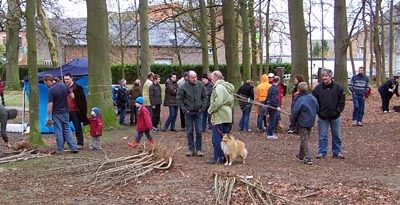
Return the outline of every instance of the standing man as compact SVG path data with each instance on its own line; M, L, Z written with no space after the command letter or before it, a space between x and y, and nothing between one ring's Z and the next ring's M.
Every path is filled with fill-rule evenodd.
M208 74L204 74L202 77L202 82L206 89L206 93L207 99L206 107L202 114L201 115L202 119L201 120L201 128L202 132L205 132L207 128L207 123L210 130L211 128L211 121L210 116L207 111L210 105L210 100L213 88L213 83L209 81Z
M343 88L336 82L332 80L333 74L332 70L326 69L321 69L321 76L322 82L316 86L313 91L313 95L318 99L319 109L317 113L319 118L318 122L319 142L317 159L322 159L327 155L328 137L328 131L329 127L331 128L332 140L332 146L333 158L344 159L342 151L341 123L340 114L344 110L345 104L345 96Z
M127 108L128 98L128 92L127 83L125 79L121 79L120 82L120 86L118 87L117 96L117 106L119 110L119 124L122 125L126 125L125 122L124 123Z
M144 101L143 105L146 106L146 107L150 113L151 117L152 115L152 108L150 103L150 99L149 90L150 86L153 85L153 80L154 74L153 72L149 72L147 75L147 78L144 84L143 85L143 89L142 93Z
M72 153L78 153L77 146L73 139L71 130L69 126L69 122L68 103L67 97L70 96L74 99L74 94L70 90L67 85L60 82L54 82L54 79L52 75L46 74L44 77L44 82L49 88L48 94L47 115L47 122L52 122L50 119L52 113L53 124L55 129L56 143L56 153L61 154L64 150L64 144L66 141Z
M86 97L84 92L83 87L75 83L71 74L69 73L68 73L64 75L64 80L65 84L69 87L70 93L71 91L74 95L74 99L69 95L67 98L69 114L69 121L72 121L73 125L74 125L77 142L78 149L82 149L84 145L84 140L81 123L83 123L83 125L87 125L89 122L87 116L87 104Z
M280 105L281 107L281 104L279 98L279 90L278 85L280 81L280 77L279 76L275 76L272 81L272 84L268 92L268 96L266 101L265 103L267 106L267 108L269 116L269 122L267 130L267 139L278 139L278 138L275 133L276 129L275 131L278 121L279 113L281 110Z
M182 87L184 83L185 84L188 80L188 72L184 72L183 76L177 81L178 88ZM183 130L185 130L185 112L181 109L183 108L179 107L180 118L181 128Z
M178 89L177 98L178 105L182 110L185 114L186 126L186 132L188 140L188 144L189 150L186 156L203 156L202 147L202 133L200 127L201 114L204 110L206 106L206 100L207 100L205 88L201 82L202 81L197 80L197 75L195 71L188 71L188 82L185 83ZM193 134L195 128L196 138L194 140L194 132Z
M153 83L149 88L149 92L150 102L152 109L152 117L151 115L153 127L153 132L158 132L159 130L158 126L160 123L160 116L162 100L162 93L161 95L162 90L160 84L159 86L160 80L160 76L156 74L153 79Z
M357 75L354 75L351 79L349 84L349 88L352 94L353 104L353 105L352 126L362 126L362 121L364 113L365 103L365 95L368 91L368 87L369 79L366 75L365 77L365 72L363 67L359 67L359 71Z
M220 71L214 71L212 74L212 81L214 85L213 90L211 97L210 106L207 112L211 115L212 131L212 142L214 150L214 158L207 162L211 164L222 163L227 159L224 159L224 154L221 148L221 143L224 133L230 133L233 119L232 115L232 111L234 103L234 87L231 83L224 81L224 77Z

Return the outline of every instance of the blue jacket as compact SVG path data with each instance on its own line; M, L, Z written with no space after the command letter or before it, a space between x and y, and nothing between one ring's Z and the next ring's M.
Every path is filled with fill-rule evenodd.
M367 76L358 74L352 77L349 84L349 88L353 95L364 95L366 91L367 93L368 87L369 79Z
M271 107L275 108L279 107L279 94L278 87L274 84L273 83L268 92L268 95L266 100L266 104Z
M316 115L319 108L318 102L317 100L312 94L308 93L303 93L296 97L296 98L291 111L291 124L295 124L296 122L299 127L307 128L310 128L314 126Z

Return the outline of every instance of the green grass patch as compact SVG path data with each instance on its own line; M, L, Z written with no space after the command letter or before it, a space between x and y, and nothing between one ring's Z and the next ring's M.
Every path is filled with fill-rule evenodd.
M22 107L23 105L23 92L21 91L6 91L8 90L4 91L4 97L6 106ZM26 107L30 106L29 105L28 99L25 99Z

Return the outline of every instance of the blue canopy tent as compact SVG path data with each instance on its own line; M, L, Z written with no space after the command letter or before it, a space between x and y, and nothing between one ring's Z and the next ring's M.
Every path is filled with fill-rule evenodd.
M54 127L46 127L47 104L48 102L48 90L47 86L43 83L42 79L46 74L50 74L61 79L66 73L70 73L74 76L75 82L83 87L86 96L88 92L88 60L84 58L76 58L66 64L54 69L52 69L38 73L39 83L39 128L41 133L54 133ZM27 96L29 96L29 87L30 85L28 80L24 80L24 90Z

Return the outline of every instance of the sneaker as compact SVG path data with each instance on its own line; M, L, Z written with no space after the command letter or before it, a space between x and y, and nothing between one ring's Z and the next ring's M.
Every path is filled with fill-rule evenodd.
M279 138L275 135L269 135L268 134L267 139L275 140Z
M357 126L363 126L363 123L361 122L357 122Z
M154 139L150 139L149 142L150 144L154 145L155 143Z
M304 164L309 165L313 165L313 161L310 159L305 159L304 162Z
M80 152L77 150L71 150L71 153L76 154Z
M357 121L355 120L352 121L352 126L357 126Z
M335 154L334 153L333 158L340 159L345 159L345 158L340 152L339 154Z
M204 155L202 151L196 151L196 156L203 157Z
M134 141L130 143L128 143L128 146L132 148L136 148L137 147L139 143L135 141Z
M189 150L186 154L186 156L194 156L195 152L194 154L194 151Z
M166 132L167 130L168 129L164 127L162 128L161 129L162 132Z
M251 129L247 129L247 132L252 132L252 130Z
M384 113L388 113L389 112L385 110Z
M298 161L304 161L304 156L302 159L297 153L296 158Z
M327 156L321 153L319 153L316 157L316 159L323 159Z
M287 132L289 134L293 134L294 132L294 130L290 129L288 129Z
M154 127L153 128L153 132L158 132L160 130L158 128Z

